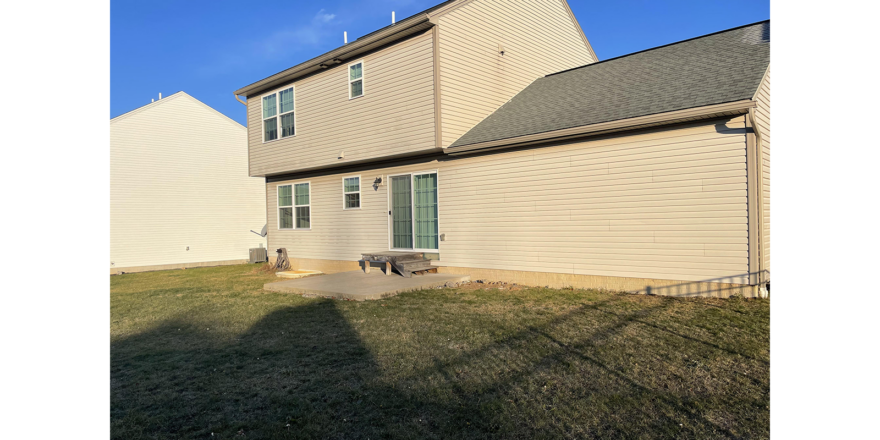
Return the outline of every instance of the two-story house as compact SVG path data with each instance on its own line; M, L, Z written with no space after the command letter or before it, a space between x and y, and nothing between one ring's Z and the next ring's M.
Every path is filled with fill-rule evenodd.
M590 287L674 295L759 295L769 278L769 20L600 62L565 0L515 2L496 0L451 0L357 39L327 53L235 91L247 104L250 176L265 177L269 249L286 247L295 267L331 272L357 269L363 252L398 250L424 252L442 272L469 273L472 277L534 285Z

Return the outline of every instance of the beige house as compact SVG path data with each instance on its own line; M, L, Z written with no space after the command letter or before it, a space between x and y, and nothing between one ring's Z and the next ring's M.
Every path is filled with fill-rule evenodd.
M249 249L266 245L266 239L249 231L260 232L265 223L265 188L263 179L247 176L247 129L182 91L114 118L110 122L110 233L111 237L110 262L111 273L242 263L248 261Z
M295 266L329 272L358 269L361 253L394 250L423 252L443 272L467 273L478 278L535 285L589 287L673 295L760 296L769 282L769 20L599 62L565 0L514 2L495 0L452 0L359 38L332 51L235 91L236 97L246 97L250 176L265 178L269 249L286 247Z

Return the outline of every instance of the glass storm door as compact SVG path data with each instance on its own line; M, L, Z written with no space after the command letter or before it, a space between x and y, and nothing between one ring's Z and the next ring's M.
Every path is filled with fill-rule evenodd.
M411 175L397 176L391 178L391 187L392 245L392 249L412 249L412 208Z
M415 249L438 249L438 215L437 192L437 174L420 174L413 176L414 198L414 225Z
M405 250L438 250L438 177L436 173L424 173L391 177L391 207L392 239L391 248Z

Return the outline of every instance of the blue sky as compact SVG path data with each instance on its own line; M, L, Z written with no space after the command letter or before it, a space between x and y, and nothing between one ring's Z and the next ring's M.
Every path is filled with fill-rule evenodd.
M390 12L394 10L399 20L437 4L443 0L333 0L311 1L153 0L149 1L111 0L111 118L147 104L161 92L165 96L182 90L245 125L245 108L233 98L232 91L337 47L343 43L343 31L348 31L349 41L390 24ZM735 3L713 0L646 1L628 0L603 1L569 0L569 4L600 60L606 59L770 18L769 0L745 0Z

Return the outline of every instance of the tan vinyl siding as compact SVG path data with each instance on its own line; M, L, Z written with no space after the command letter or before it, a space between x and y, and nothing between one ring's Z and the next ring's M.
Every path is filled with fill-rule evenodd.
M112 120L110 124L110 175L111 269L136 267L244 260L248 258L248 249L266 242L249 230L260 230L265 223L264 179L247 177L246 128L181 92Z
M769 272L770 268L770 137L770 71L769 66L756 96L757 108L755 112L757 124L761 134L761 179L762 201L762 215L761 224L763 269Z
M496 0L475 0L439 17L439 62L440 66L442 147L449 145L540 76L594 62L589 49L562 1L550 0L515 2ZM500 43L505 52L501 57L498 49Z
M378 175L437 170L439 175L439 232L447 237L440 244L440 263L444 266L696 281L726 278L723 282L746 283L748 270L748 210L744 117L717 120L525 150L477 156L448 157L437 161L316 176L267 184L269 224L276 225L276 185L308 180L312 185L312 231L270 231L269 248L286 247L293 258L356 261L362 252L388 250L388 184L376 188L367 185ZM362 175L362 210L342 211L342 176Z
M361 58L348 60L324 72L294 82L295 92L296 136L263 143L261 108L261 97L266 93L248 97L248 113L250 164L250 174L256 176L343 164L349 162L435 149L433 61L432 33L428 32ZM350 100L348 89L348 64L364 60L364 96ZM344 151L344 159L337 158Z

